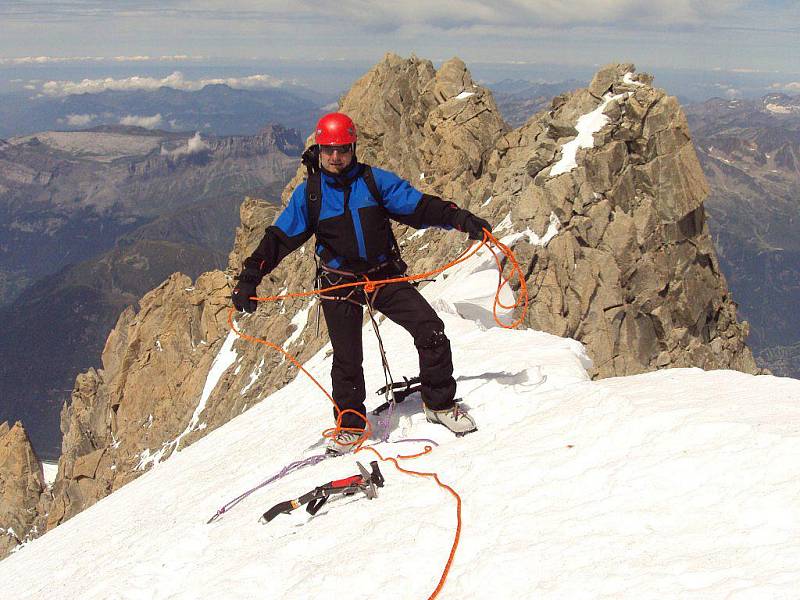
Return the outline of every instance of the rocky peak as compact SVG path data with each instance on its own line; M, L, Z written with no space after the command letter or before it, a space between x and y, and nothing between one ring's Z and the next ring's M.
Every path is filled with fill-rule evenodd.
M259 131L257 135L265 138L281 151L290 156L299 156L303 150L303 141L300 134L297 129L289 128L283 126L277 123L269 123L266 127Z
M437 71L430 61L413 56L407 59L389 53L356 83L341 101L339 110L349 115L356 123L359 137L358 157L361 161L394 171L411 182L421 190L461 201L475 193L472 187L484 171L497 139L508 130L489 90L474 83L463 61L457 58L446 61ZM299 168L296 176L284 191L284 201L305 176L305 169ZM313 143L310 136L306 144Z
M15 548L26 540L37 536L38 530L34 528L37 515L37 507L46 488L41 466L36 456L24 427L18 421L12 428L5 422L0 425L0 559L6 556Z
M388 54L343 97L340 108L355 120L359 133L358 155L362 161L395 171L422 190L451 199L492 221L497 235L515 249L526 277L532 304L525 325L583 341L594 360L596 376L622 375L675 365L756 370L745 340L747 327L739 324L706 227L702 202L708 190L693 149L685 119L676 99L652 87L652 77L634 72L632 65L611 65L600 70L588 88L554 98L552 106L512 132L504 123L489 91L474 83L462 61L453 58L436 70L430 61ZM230 334L227 324L231 280L278 212L263 200L245 199L227 273L208 272L193 282L178 273L140 300L140 311L126 310L109 337L103 356L103 369L78 376L70 404L62 412L64 446L48 524L53 527L259 401L297 375L295 369L277 351ZM261 305L253 315L236 315L235 324L248 334L282 345L302 362L318 351L326 340L324 321L317 328L315 300L298 299ZM398 226L398 238L411 272L420 272L445 263L465 246L464 236L435 229L416 234ZM314 286L311 241L262 281L259 295L305 290ZM284 204L305 173L301 166L283 193Z
M285 128L278 126L273 126L265 129L253 136L230 136L223 138L212 139L208 143L208 149L217 157L242 157L259 156L278 151L288 155L299 156L303 149L302 142L298 130Z
M593 358L595 376L623 375L672 366L696 366L704 368L732 368L756 373L755 363L745 343L748 327L737 322L735 305L727 289L707 227L702 202L709 191L691 142L687 121L676 99L653 87L650 75L635 75L632 64L606 66L597 73L587 89L555 98L550 112L540 114L499 142L495 161L498 166L492 192L496 217L509 210L509 230L530 232L515 247L519 257L526 263L532 303L527 325L582 341Z
M138 313L129 307L120 316L106 343L102 356L102 370L91 369L77 378L70 402L62 411L61 426L64 434L58 476L53 487L54 501L48 517L48 527L55 526L141 474L144 470L189 442L196 429L202 431L206 426L192 418L203 395L206 378L220 344L210 349L227 334L228 283L222 272L214 271L202 275L194 282L179 272L140 299ZM227 419L242 409L225 407Z
M342 103L341 110L351 116L358 125L360 138L359 149L361 159L393 170L425 190L456 199L462 199L483 172L496 140L507 131L490 91L475 84L463 62L457 58L446 61L437 71L430 62L413 57L406 60L389 53L380 63L355 84Z

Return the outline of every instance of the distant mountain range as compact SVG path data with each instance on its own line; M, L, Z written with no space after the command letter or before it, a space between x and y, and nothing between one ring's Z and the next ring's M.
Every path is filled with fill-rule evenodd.
M0 144L0 316L5 325L0 341L0 421L24 419L38 453L45 457L57 456L60 448L59 409L70 394L76 373L98 364L103 345L120 312L177 270L194 277L205 271L224 267L238 223L241 200L248 195L279 201L281 191L295 172L303 143L298 131L273 124L256 135L216 137L148 130L134 127L106 126L78 132L49 131L11 139Z
M116 126L77 132L45 132L12 139L0 146L0 218L0 305L9 301L19 290L40 277L89 258L111 247L119 237L167 213L208 202L239 201L246 194L263 195L272 184L284 181L303 145L297 131L273 126L254 136L211 137Z
M685 107L699 157L711 189L706 208L722 266L739 307L741 316L752 324L749 341L760 364L780 375L800 377L800 322L796 313L800 300L800 237L797 233L800 222L800 96L770 94L756 101L715 99Z
M318 93L300 86L288 86L259 90L234 89L224 84L213 84L196 91L180 90L164 86L155 90L108 91L57 96L21 92L3 94L0 98L0 139L43 130L78 130L100 125L140 125L172 131L199 131L204 134L225 135L246 135L259 130L266 122L275 122L304 131L310 131L322 111L321 107L335 101L337 97Z
M554 97L564 93L584 86L585 82L574 80L568 80L552 83L533 82L520 79L505 79L488 85L503 116L507 123L514 127L519 127L539 111L549 108Z

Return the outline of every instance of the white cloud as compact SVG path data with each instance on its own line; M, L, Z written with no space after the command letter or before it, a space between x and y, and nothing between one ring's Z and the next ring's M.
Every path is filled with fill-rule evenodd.
M73 62L100 61L104 59L101 57L91 57L87 56L81 57L62 57L40 56L29 56L25 57L0 57L0 65L20 65L41 64Z
M230 78L202 79L196 82L191 82L195 87L191 89L200 89L206 85L217 84L224 84L233 88L244 89L262 89L278 87L288 82L263 74L252 75L252 76L236 78Z
M162 121L162 117L160 113L152 116L145 116L127 115L120 120L120 125L137 126L149 129L155 128L161 125Z
M166 150L163 146L161 149L161 155L167 155L175 157L200 153L210 149L209 144L203 140L199 132L196 132L194 136L188 140L186 145L177 148L171 151Z
M67 124L71 126L78 127L82 127L87 125L96 118L97 114L68 114L67 117Z
M10 23L5 20L0 0L0 21L5 27L0 39L0 53L9 55L38 53L28 31L44 22L58 23L59 36L50 42L63 54L87 53L87 21L94 31L124 31L124 39L92 40L92 53L103 53L107 64L120 54L149 57L152 62L127 62L128 66L159 64L178 67L183 55L206 54L211 41L217 55L231 59L358 61L371 64L389 49L403 56L413 53L437 62L459 55L468 62L508 60L538 64L555 62L577 66L624 60L654 67L700 67L720 64L793 73L796 69L790 58L796 46L792 24L797 22L797 2L772 2L768 11L752 0L571 0L449 0L443 3L426 0L391 1L339 0L334 4L312 0L299 0L291 5L277 0L183 0L102 2L98 0L46 3L42 0L11 0L32 7ZM107 72L123 78L133 73L116 70ZM308 35L298 44L298 32L314 31ZM98 77L96 70L79 76ZM131 38L140 41L131 47Z
M62 96L86 93L97 93L109 90L121 91L140 90L155 90L161 87L168 87L181 90L193 91L201 89L206 85L217 84L225 84L231 87L241 89L264 89L278 87L282 85L284 81L265 74L258 74L246 77L230 78L213 78L194 80L186 79L182 72L176 71L169 76L162 78L136 76L120 79L109 78L97 79L84 79L78 82L68 81L49 81L43 84L42 89L43 93L50 96Z
M177 54L175 55L163 55L155 57L146 55L120 56L115 56L109 60L117 62L163 62L186 61L192 61L206 58L198 55Z
M443 3L426 0L377 0L367 3L362 0L338 0L334 5L316 0L298 0L290 5L280 0L193 0L178 2L169 0L158 3L137 2L135 7L108 2L89 11L83 2L57 3L51 8L37 2L41 7L28 13L39 18L94 18L116 25L125 23L134 30L140 26L173 38L177 48L198 49L198 39L206 32L213 33L215 41L226 40L216 47L251 46L256 34L261 49L265 35L274 44L296 39L297 32L312 28L315 40L307 40L304 46L317 50L322 44L328 59L348 49L361 47L365 39L381 38L380 48L387 49L386 33L399 31L408 39L442 32L503 35L512 30L516 36L559 27L588 26L616 30L620 27L634 25L644 28L742 25L741 10L749 5L747 0L570 0L449 0ZM152 52L142 47L141 54L148 55ZM388 46L401 51L394 42ZM155 56L145 56L150 60L158 60ZM141 59L133 55L129 60Z
M769 86L774 89L779 89L791 91L800 91L800 82L789 82L785 83L776 83Z
M209 149L209 145L204 141L202 139L199 132L195 132L197 133L187 142L187 153L192 154L205 150Z
M728 99L733 99L739 98L742 96L742 92L739 90L730 86L729 84L717 82L712 86L722 91Z

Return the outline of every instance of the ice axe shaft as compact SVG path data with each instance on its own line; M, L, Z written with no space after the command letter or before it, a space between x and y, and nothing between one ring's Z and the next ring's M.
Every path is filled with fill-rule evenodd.
M297 498L278 503L263 514L261 518L267 524L280 514L288 514L301 506L306 505L307 512L312 516L316 514L331 495L351 495L362 491L369 500L377 497L377 488L383 487L385 481L380 470L377 460L370 463L371 473L358 461L359 474L344 479L331 481L308 492Z

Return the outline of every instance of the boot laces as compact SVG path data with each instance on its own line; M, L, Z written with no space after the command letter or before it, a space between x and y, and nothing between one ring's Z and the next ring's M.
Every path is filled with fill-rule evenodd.
M335 437L336 441L342 444L350 444L357 440L360 436L360 434L356 432L352 431L341 431Z

